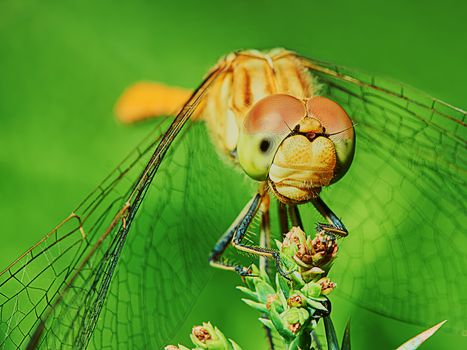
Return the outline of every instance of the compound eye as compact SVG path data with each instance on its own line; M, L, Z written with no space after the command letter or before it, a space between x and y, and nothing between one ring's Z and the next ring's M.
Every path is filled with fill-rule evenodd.
M349 168L354 156L355 148L355 135L352 121L344 109L337 103L327 98L321 96L317 96L309 99L306 104L308 116L312 117L319 120L330 140L334 142L337 159L337 165L333 181L334 182L341 178Z
M272 133L276 134L285 132L294 127L306 114L304 103L298 99L292 96L284 94L274 94L266 97L256 103L251 109L245 118L244 124L245 132L249 134L264 133Z
M239 163L247 174L251 177L257 180L266 180L276 151L279 146L281 141L289 134L291 129L306 115L306 111L304 102L292 96L283 94L274 94L266 97L257 102L249 111L244 120L243 126L240 131L239 139L237 147Z
M336 134L340 134L340 138L344 137L347 138L353 138L353 125L351 119L343 108L337 103L327 98L321 96L317 96L309 99L306 104L308 116L318 119L328 135Z

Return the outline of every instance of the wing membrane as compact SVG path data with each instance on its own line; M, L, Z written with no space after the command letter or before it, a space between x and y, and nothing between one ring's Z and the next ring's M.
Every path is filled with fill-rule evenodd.
M73 213L40 241L0 274L0 348L6 349L30 346L45 348L83 348L89 345L96 348L113 347L136 348L159 347L166 343L193 303L210 274L204 269L210 239L196 239L196 235L215 236L221 233L223 222L230 219L219 217L229 202L205 198L205 210L197 210L201 217L197 216L188 198L204 195L210 191L199 186L197 177L204 171L204 175L216 175L211 188L215 188L228 179L229 175L219 177L219 172L224 171L224 165L218 161L209 166L200 164L205 157L215 156L202 125L190 125L177 140L175 148L169 148L178 133L201 101L209 86L223 68L219 66L206 79L171 124L169 119L164 119L145 141L97 187ZM193 267L199 267L199 272L193 272ZM152 181L157 172L157 181Z
M426 325L444 318L448 319L447 328L462 333L467 327L465 318L467 302L465 298L467 262L465 226L466 203L467 143L466 112L401 84L378 78L323 62L304 60L306 65L322 86L322 93L342 104L356 124L357 144L356 156L348 176L323 194L350 230L350 238L343 243L339 262L335 266L334 274L340 283L340 292L368 309L401 320Z

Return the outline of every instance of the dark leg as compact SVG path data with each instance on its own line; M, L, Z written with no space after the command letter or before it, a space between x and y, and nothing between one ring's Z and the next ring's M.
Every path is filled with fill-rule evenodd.
M343 237L348 235L348 232L341 220L335 215L332 211L324 202L320 197L318 197L314 199L313 198L312 202L316 209L325 217L329 224L322 224L318 223L317 225L318 229L321 229L327 232Z
M269 213L270 205L270 200L268 195L263 200L261 207L261 221L260 242L260 246L266 248L271 248L271 243L270 220L270 211ZM268 260L264 257L260 257L260 269L264 270L269 275L269 267Z
M283 276L287 278L287 272L283 271L280 265L280 256L279 252L270 248L246 245L241 243L245 235L247 229L252 219L252 217L249 219L243 220L238 226L233 236L232 243L235 248L248 253L274 259L277 271Z
M284 238L287 233L288 233L289 229L288 222L288 218L287 214L286 205L281 202L278 202L278 215L281 233Z
M289 208L289 214L291 218L292 222L292 225L298 227L303 230L303 225L298 208L296 205L289 205L288 210Z
M262 195L258 193L245 207L226 232L219 240L216 244L209 258L209 261L212 266L226 270L234 271L243 276L249 275L248 269L239 265L233 265L221 260L222 255L230 243L237 249L244 251L248 253L269 258L274 259L277 271L287 279L287 273L283 271L280 265L280 255L278 251L269 248L254 246L249 246L241 243L250 224L260 206L264 194Z
M234 271L242 275L248 275L248 269L242 266L228 264L220 259L228 246L232 241L234 234L242 227L245 231L251 222L257 211L261 202L261 198L260 194L256 194L248 203L241 212L228 229L217 242L212 251L209 260L211 266L227 270Z

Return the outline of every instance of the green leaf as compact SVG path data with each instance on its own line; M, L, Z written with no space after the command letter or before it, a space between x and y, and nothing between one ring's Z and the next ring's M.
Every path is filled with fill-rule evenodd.
M270 329L274 329L275 328L273 323L272 322L272 321L266 318L259 318L258 320L265 326Z
M247 295L249 297L256 301L258 301L258 297L256 293L248 288L241 286L237 286L236 288Z
M326 336L328 350L339 350L339 346L334 326L333 325L331 318L328 316L326 316L322 319L324 319L324 323Z
M326 307L321 303L314 300L306 297L307 304L311 307L317 310L326 311L328 311Z
M230 342L233 350L242 350L240 346L236 343L233 340L229 339Z
M277 291L278 301L279 299L281 306L282 304L283 309L286 309L287 307L287 297L284 293L284 291L280 288L279 287Z
M276 280L275 278L276 287L277 291L281 290L287 297L289 295L290 287L288 283L284 277L280 276L280 274L278 273L276 273Z
M258 297L258 301L263 302L261 303L266 303L269 296L277 294L276 293L276 291L268 284L264 281L258 281L256 284L256 289Z
M251 299L242 298L241 300L247 304L249 306L259 311L264 313L268 313L269 311L266 306L265 304L260 303L250 300Z
M287 326L286 322L282 320L280 316L277 312L274 307L271 307L270 313L269 314L274 327L282 338L283 338L288 342L292 341L295 337L295 336L287 327Z
M256 281L257 277L250 276L246 276L244 279L245 283L250 290L256 290L255 283L255 279Z
M351 350L350 335L350 319L349 319L346 325L344 332L342 341L341 350Z
M412 350L416 349L435 333L447 320L445 320L428 329L414 337L409 340L396 349L397 350Z

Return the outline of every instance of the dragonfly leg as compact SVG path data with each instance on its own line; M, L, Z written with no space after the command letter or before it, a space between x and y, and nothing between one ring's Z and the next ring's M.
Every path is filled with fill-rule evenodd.
M273 259L275 263L277 271L286 278L288 274L282 270L281 265L280 255L278 251L266 247L252 246L242 244L242 241L249 226L261 205L264 194L257 193L248 203L223 236L219 239L210 255L209 260L211 266L236 272L243 276L249 275L249 269L246 268L240 265L233 265L221 259L223 254L230 243L237 249L244 251L248 253Z
M270 199L268 194L263 199L261 205L261 219L260 242L260 246L266 248L271 248L270 216L270 211L269 213L270 205ZM269 275L269 268L268 259L262 255L260 258L260 269L266 271Z
M279 252L275 250L268 247L255 246L242 244L243 239L250 223L253 218L256 210L249 220L245 220L241 221L234 232L232 240L232 244L235 248L248 253L272 259L275 261L276 268L279 273L283 276L287 278L288 273L282 270L280 256Z
M278 206L278 216L280 228L282 236L283 238L288 233L289 229L288 222L288 218L287 214L286 205L279 201Z
M230 245L235 234L240 227L244 228L245 232L254 217L261 203L261 195L258 193L252 198L227 230L217 242L212 251L209 260L211 266L222 269L236 272L243 276L249 275L249 269L246 268L240 265L234 265L222 260L222 256L228 246Z
M289 215L291 219L292 223L293 226L300 227L303 231L303 224L300 215L297 205L289 205L288 207Z
M343 237L348 235L348 232L343 223L324 202L320 197L317 197L311 201L317 210L325 217L329 224L325 224L319 223L317 225L317 230L323 230L329 233L337 235Z

